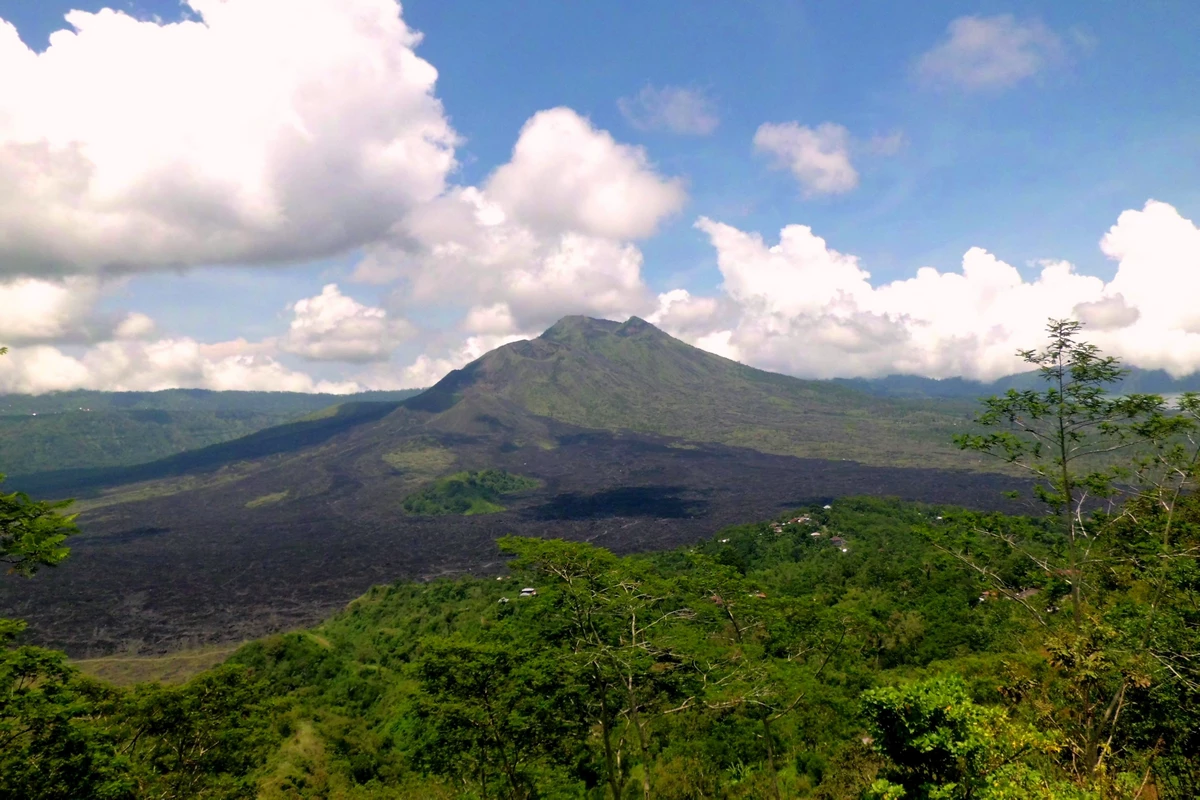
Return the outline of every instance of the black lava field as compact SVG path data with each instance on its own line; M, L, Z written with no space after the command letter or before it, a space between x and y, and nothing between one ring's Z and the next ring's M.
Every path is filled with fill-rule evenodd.
M466 573L485 574L503 571L503 561L494 540L506 534L585 540L621 552L675 547L709 537L724 526L770 518L799 505L851 495L876 495L989 509L1013 509L1001 493L1022 486L1016 479L977 472L864 466L854 462L795 458L718 445L681 445L666 439L630 434L587 433L561 437L556 447L495 447L471 460L541 480L543 487L512 499L503 513L462 517L424 517L405 514L396 502L385 502L353 470L330 467L322 490L279 505L268 515L253 514L241 504L214 502L214 491L191 491L116 505L80 517L84 533L72 540L72 558L30 581L7 581L0 596L1 613L29 620L32 638L80 657L118 652L157 652L217 642L234 642L319 622L374 584Z

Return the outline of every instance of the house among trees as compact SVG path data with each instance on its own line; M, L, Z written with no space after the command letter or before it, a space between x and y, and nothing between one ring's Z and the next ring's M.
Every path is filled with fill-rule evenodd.
M522 589L519 596L523 598L537 596L537 592L535 588L527 587Z
M782 522L775 522L771 524L772 531L777 535L782 533L785 526L805 524L811 523L811 517L807 515L802 515Z

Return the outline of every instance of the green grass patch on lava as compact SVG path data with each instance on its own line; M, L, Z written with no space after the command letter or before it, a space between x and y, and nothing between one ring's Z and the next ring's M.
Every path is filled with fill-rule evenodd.
M402 506L408 513L426 515L469 515L493 513L505 510L499 502L501 497L537 488L541 484L537 480L499 470L491 469L477 472L461 472L438 479L430 485L406 497Z

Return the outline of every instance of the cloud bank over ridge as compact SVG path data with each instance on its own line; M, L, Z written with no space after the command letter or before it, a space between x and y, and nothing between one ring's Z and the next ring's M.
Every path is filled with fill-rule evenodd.
M1190 299L1200 287L1200 230L1169 204L1150 200L1142 210L1126 210L1099 243L1103 252L1119 265L1111 282L1079 273L1069 262L1043 260L1032 278L978 246L965 252L958 272L940 272L931 266L918 269L914 277L875 286L857 257L836 251L805 225L789 225L782 230L777 244L767 244L760 235L702 217L696 224L714 246L723 280L720 297L683 299L664 294L671 311L660 320L669 329L686 304L708 303L711 324L678 329L687 339L718 343L723 354L766 369L819 378L911 373L933 377L963 376L987 381L1024 368L1015 351L1039 344L1047 318L1080 318L1088 324L1086 336L1107 351L1138 367L1163 369L1178 377L1200 369L1200 316Z

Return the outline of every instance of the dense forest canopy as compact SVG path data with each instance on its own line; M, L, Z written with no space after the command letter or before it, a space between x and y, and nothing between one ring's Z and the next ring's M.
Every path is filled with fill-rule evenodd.
M1021 517L874 499L844 499L721 531L703 544L662 553L620 556L587 543L508 537L499 543L510 558L506 575L378 586L316 629L257 640L182 686L143 685L122 689L83 676L52 651L16 645L20 623L5 623L0 679L0 797L511 798L1192 798L1200 795L1200 503L1194 492L1200 398L1108 393L1121 367L1078 338L1079 325L1058 321L1045 348L1024 354L1044 383L985 400L977 432L959 437L958 444L1030 472L1045 513ZM28 575L61 559L73 524L60 509L14 493L0 496L0 541L5 559Z

